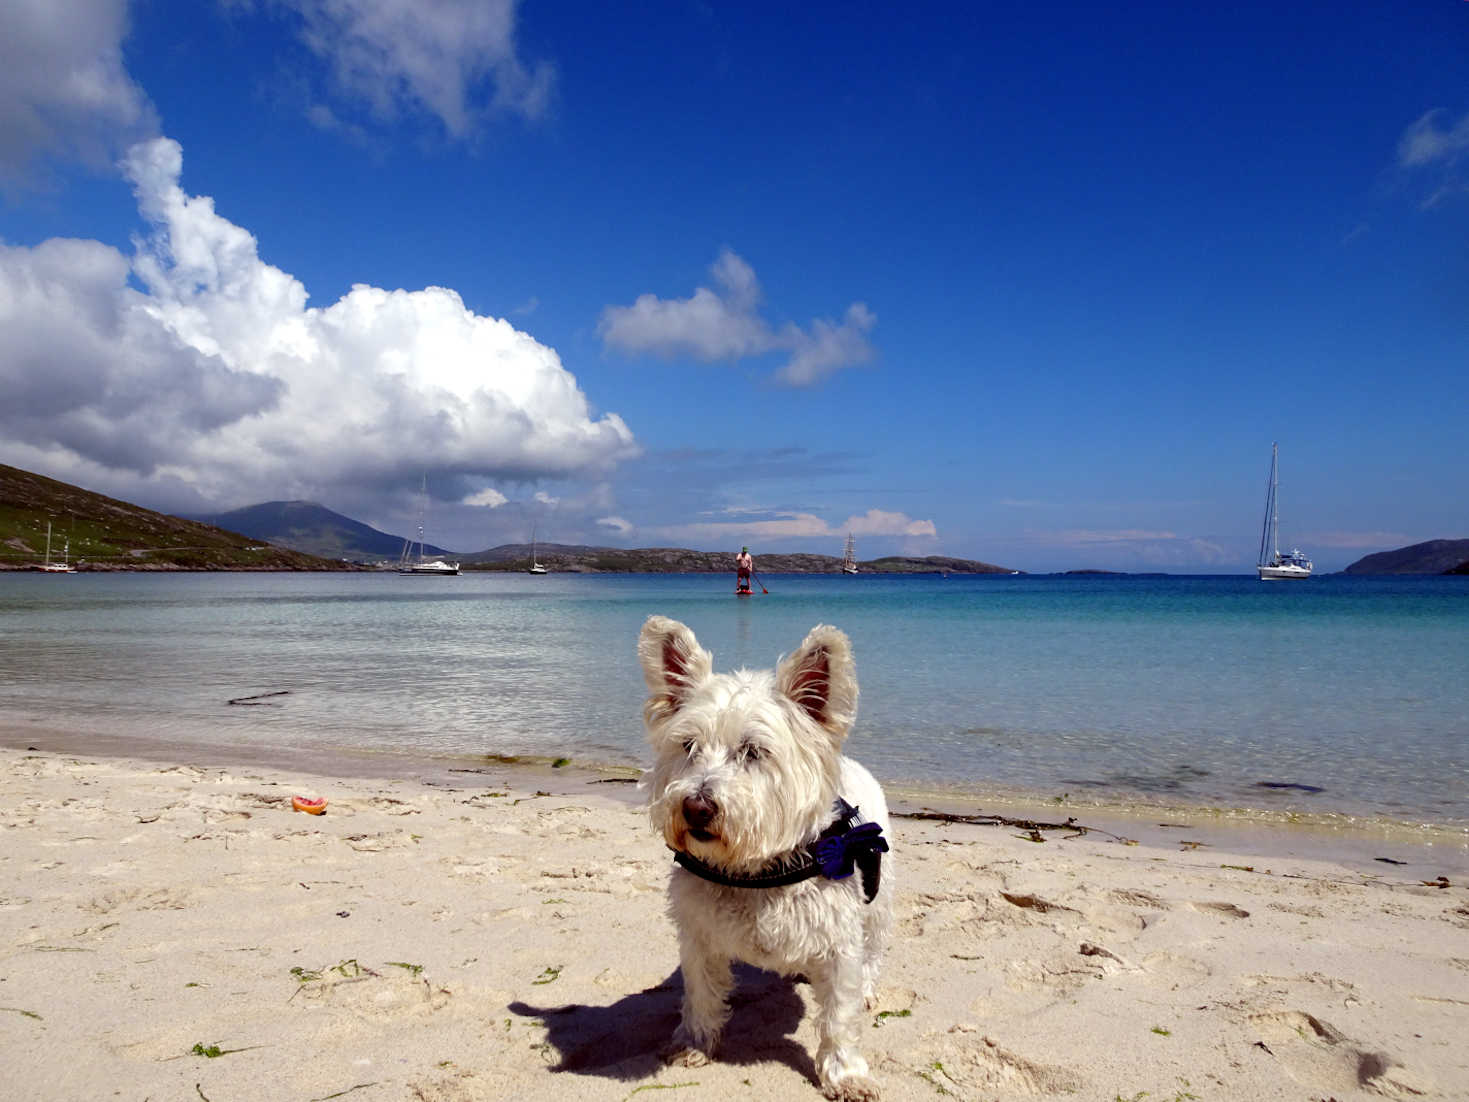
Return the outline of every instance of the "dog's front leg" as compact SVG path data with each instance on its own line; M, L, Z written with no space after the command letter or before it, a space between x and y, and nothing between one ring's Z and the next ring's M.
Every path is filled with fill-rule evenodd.
M827 1098L847 1102L878 1102L879 1090L860 1051L859 1042L864 1001L864 979L862 959L855 954L835 957L827 967L811 977L815 997L819 1006L817 1065L822 1088Z
M696 1066L705 1065L713 1055L729 1013L727 1002L733 983L730 957L715 952L693 936L683 935L680 939L680 966L684 987L681 1022L664 1057L668 1063Z

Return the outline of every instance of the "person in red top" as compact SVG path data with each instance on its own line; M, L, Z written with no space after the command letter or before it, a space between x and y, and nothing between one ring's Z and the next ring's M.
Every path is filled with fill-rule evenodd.
M736 558L737 574L737 592L750 592L750 581L753 570L753 560L746 545Z

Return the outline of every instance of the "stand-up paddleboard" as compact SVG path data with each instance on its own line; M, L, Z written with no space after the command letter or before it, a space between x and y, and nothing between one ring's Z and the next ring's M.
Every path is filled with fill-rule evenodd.
M744 589L738 588L734 591L737 596L753 596L752 590L745 588Z

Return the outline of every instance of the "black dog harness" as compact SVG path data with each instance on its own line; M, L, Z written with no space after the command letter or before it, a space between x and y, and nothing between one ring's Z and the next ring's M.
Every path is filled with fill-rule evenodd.
M861 821L858 810L838 797L833 807L836 820L823 831L815 842L769 864L764 871L750 874L732 874L724 872L685 852L673 850L676 863L691 873L707 881L728 887L747 888L771 888L791 885L820 875L831 880L844 880L860 868L865 902L870 903L877 893L880 881L881 855L890 849L879 824Z

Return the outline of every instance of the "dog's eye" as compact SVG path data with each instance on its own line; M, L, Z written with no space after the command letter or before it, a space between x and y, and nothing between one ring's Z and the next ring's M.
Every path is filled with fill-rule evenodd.
M696 744L694 738L684 739L682 745L685 753L691 757L695 750Z
M757 744L750 741L746 741L741 744L740 751L741 760L747 763L759 761L763 756L763 749Z

